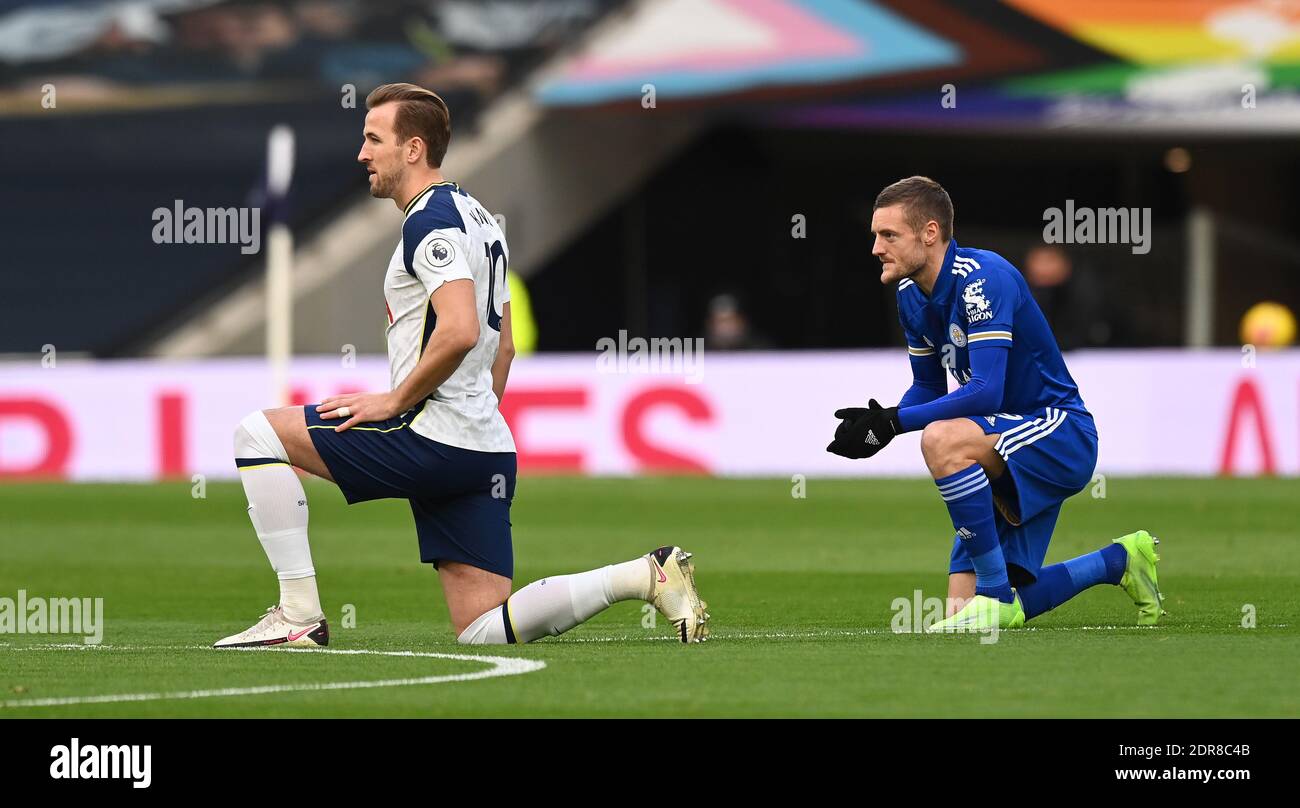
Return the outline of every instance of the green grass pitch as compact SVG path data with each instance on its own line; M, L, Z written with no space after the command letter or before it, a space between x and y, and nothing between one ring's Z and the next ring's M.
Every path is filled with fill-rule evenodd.
M0 634L0 716L1300 716L1297 599L1300 501L1296 480L1108 479L1104 499L1083 492L1065 506L1047 561L1062 561L1143 526L1162 538L1161 578L1170 614L1159 628L1136 628L1134 606L1118 588L1102 586L990 644L973 635L935 636L891 631L894 599L944 595L951 531L943 505L927 480L809 480L802 499L788 480L523 478L514 506L516 586L546 575L590 569L672 543L696 552L698 582L712 612L713 640L686 648L671 640L666 624L646 628L639 603L621 603L571 633L526 646L468 648L455 644L434 572L419 562L408 506L395 500L347 507L331 485L309 483L313 552L336 650L490 655L545 662L545 668L472 681L453 678L493 669L490 663L437 656L212 651L211 641L249 626L276 597L275 582L246 516L238 483L213 484L196 500L188 483L145 485L11 484L0 486L0 597L104 597L104 645L82 650L75 636ZM237 695L25 706L27 700L225 690ZM344 628L344 608L350 604L356 627ZM425 684L357 686L408 679ZM254 693L277 685L315 688Z

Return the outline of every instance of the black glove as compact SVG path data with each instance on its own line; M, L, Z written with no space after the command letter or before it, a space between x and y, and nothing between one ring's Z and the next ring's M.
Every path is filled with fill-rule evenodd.
M834 416L843 420L835 432L835 438L827 447L828 452L850 459L870 458L891 441L893 437L902 432L897 407L884 408L874 399L870 399L868 408L848 408L837 410Z

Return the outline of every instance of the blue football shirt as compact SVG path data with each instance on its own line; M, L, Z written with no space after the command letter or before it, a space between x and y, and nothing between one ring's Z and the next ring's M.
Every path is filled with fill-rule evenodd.
M1087 414L1076 384L1067 368L1050 327L1019 271L1001 256L991 251L961 247L951 240L933 290L928 297L911 278L899 281L897 295L900 321L905 332L916 382L900 404L899 416L905 430L916 430L937 419L1000 413L1027 414L1049 406ZM1005 350L1005 376L984 381L992 395L962 396L960 390L944 395L943 368L963 386L972 381L972 362L1000 369L1004 362L981 362L980 351ZM982 411L966 412L974 406Z

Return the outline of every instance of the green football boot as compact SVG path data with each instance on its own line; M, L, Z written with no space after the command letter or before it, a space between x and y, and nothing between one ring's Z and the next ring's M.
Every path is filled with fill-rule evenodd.
M1164 598L1158 587L1157 564L1160 558L1155 549L1160 540L1141 530L1114 540L1125 547L1129 556L1120 585L1139 608L1138 625L1156 625L1161 617L1167 614L1161 605Z
M1023 627L1025 623L1025 614L1017 592L1012 603L1004 603L995 598L979 595L974 596L964 607L951 617L933 624L926 629L926 633L959 632L972 632Z

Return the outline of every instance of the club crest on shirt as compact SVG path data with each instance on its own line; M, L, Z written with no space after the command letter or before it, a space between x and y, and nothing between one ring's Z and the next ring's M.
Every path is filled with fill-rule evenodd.
M451 243L444 238L438 237L431 240L426 247L426 257L430 264L436 267L443 267L451 263L455 256L454 249Z
M965 347L967 343L967 339L965 334L962 330L956 323L950 324L949 335L951 343L958 347Z
M972 325L993 318L992 306L985 296L982 288L986 279L981 278L970 283L963 289L963 300L965 304L968 323Z

